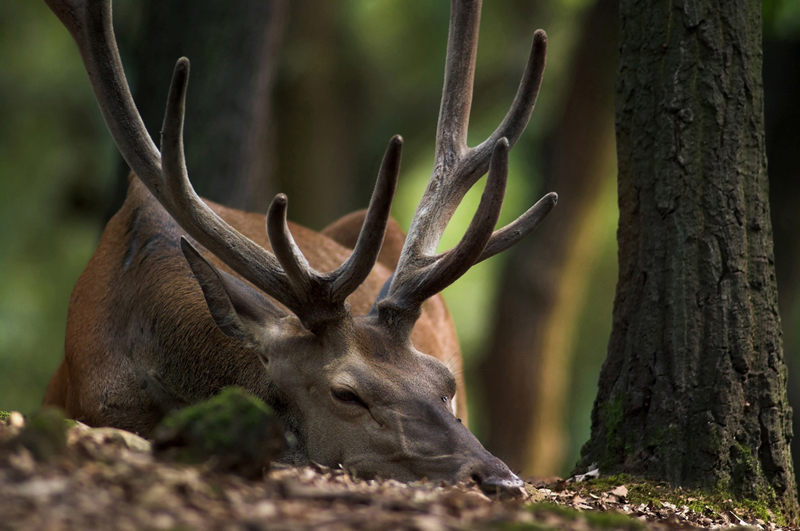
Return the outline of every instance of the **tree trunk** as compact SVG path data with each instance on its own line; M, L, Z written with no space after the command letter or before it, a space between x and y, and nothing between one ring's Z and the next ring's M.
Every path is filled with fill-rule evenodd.
M592 437L583 450L579 469L597 463L603 472L624 472L685 486L725 490L739 496L764 499L784 511L790 521L798 516L797 493L789 447L792 434L777 303L765 153L761 67L761 6L758 0L696 0L644 2L621 0L621 40L617 95L617 129L620 217L618 235L620 267L612 333L592 415Z
M135 42L123 56L132 58L125 63L132 75L134 98L151 135L159 146L166 97L175 63L180 56L187 56L193 64L187 98L185 138L187 167L194 186L200 195L236 208L265 211L276 190L272 182L274 143L272 139L271 98L273 71L284 23L285 0L256 0L173 2L149 0L142 3L142 15ZM121 160L120 177L112 213L119 207L127 189L128 166Z
M613 172L613 75L616 53L617 0L599 0L584 19L582 37L578 43L562 117L553 135L552 154L545 172L545 191L554 190L559 193L559 205L543 227L515 247L504 275L490 345L478 372L486 396L489 432L487 448L525 475L552 475L560 472L565 450L565 394L569 383L568 372L573 337L587 278L585 267L596 251L591 231L603 178Z
M343 3L339 0L295 0L290 4L289 28L284 49L285 60L276 87L276 114L278 133L278 184L290 199L289 215L291 220L319 231L344 214L368 204L376 170L370 172L372 176L365 187L358 187L358 134L364 125L363 104L363 66L354 60L356 50L348 38L346 26L342 22Z

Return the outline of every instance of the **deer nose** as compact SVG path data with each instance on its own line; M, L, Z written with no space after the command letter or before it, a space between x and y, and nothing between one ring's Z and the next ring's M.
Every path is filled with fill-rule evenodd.
M504 493L517 494L522 487L524 487L524 482L515 474L500 460L492 456L489 460L480 463L470 468L468 477L479 485L482 491L488 494L497 494Z
M503 478L499 477L489 477L478 483L481 489L485 493L490 494L511 493L515 493L524 486L524 482L517 476L513 473L509 472L510 477Z

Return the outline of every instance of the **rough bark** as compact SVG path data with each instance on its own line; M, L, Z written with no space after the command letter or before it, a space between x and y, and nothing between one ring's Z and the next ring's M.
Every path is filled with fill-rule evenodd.
M592 417L592 437L583 450L579 469L597 463L604 472L625 472L682 485L730 491L737 495L771 501L792 520L798 515L797 493L789 447L792 434L775 278L764 140L760 3L756 0L697 0L642 2L623 0L620 5L621 41L617 93L617 129L620 217L618 235L620 269L612 332Z
M141 23L136 32L136 39L131 47L121 42L136 102L148 129L158 145L167 92L175 63L179 57L186 56L192 61L192 69L188 94L185 139L187 165L192 182L200 195L236 208L265 211L275 192L273 181L274 142L272 138L271 97L274 66L283 31L285 0L254 0L174 2L147 0L141 4ZM120 177L112 213L119 207L127 189L127 165L121 160Z
M556 190L560 197L557 209L540 229L515 247L504 275L489 347L478 372L486 397L489 434L487 447L516 470L528 475L551 475L560 473L565 445L563 421L572 339L587 275L581 266L591 259L593 242L581 236L587 234L604 176L613 171L613 66L616 62L617 39L616 34L617 0L598 0L583 22L582 37L578 43L562 116L552 136L551 156L545 169L545 191Z

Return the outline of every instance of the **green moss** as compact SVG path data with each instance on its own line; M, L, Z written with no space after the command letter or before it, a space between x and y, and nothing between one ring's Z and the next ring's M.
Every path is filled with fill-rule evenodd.
M736 441L731 457L733 462L732 473L735 477L731 479L737 484L749 486L750 490L744 493L746 498L763 500L772 505L777 504L777 496L773 488L765 479L765 475L762 469L761 462L757 457L751 448ZM731 489L721 489L727 491Z
M591 493L597 495L607 492L621 485L625 485L628 490L627 500L634 505L646 505L651 504L655 507L660 507L664 501L679 507L686 506L694 512L711 516L729 511L748 521L758 518L784 526L786 522L780 511L775 509L774 496L758 499L738 498L719 485L712 492L671 486L667 483L651 481L622 474L589 479L572 487L581 495Z
M543 502L528 506L527 510L534 514L536 520L532 522L506 522L500 523L492 528L504 531L546 531L563 528L563 525L557 525L561 522L572 522L580 517L580 512L574 509L547 502Z
M545 502L529 506L528 510L534 514L536 521L528 523L503 523L498 528L507 531L528 531L564 528L613 529L637 531L645 527L642 523L627 515L615 512L587 511L581 511L571 508Z
M610 401L605 404L602 414L606 429L606 445L605 454L601 464L601 469L607 469L612 468L615 462L615 456L621 452L624 447L624 442L621 433L621 429L624 419L624 412L623 399L621 395L616 395Z
M210 400L170 413L155 430L153 448L156 455L164 459L187 463L200 463L213 459L215 469L229 471L252 477L260 475L263 468L284 449L285 443L282 427L271 409L260 400L242 389L232 387L225 389Z
M612 511L588 511L583 514L591 528L602 529L624 529L632 531L643 529L645 527L643 523L627 515Z
M0 421L6 421L10 416L10 412L6 411L0 411Z
M45 407L29 416L26 420L25 425L17 437L11 441L11 445L15 447L21 446L27 448L38 461L47 461L66 454L67 450L66 432L67 426L66 420L62 411L56 408Z
M491 529L496 529L500 531L549 531L559 529L558 527L539 522L531 522L527 523L515 522L504 522L492 526Z
M575 509L547 502L542 502L531 505L528 509L531 512L536 515L548 514L554 514L566 520L574 520L579 516L580 512Z

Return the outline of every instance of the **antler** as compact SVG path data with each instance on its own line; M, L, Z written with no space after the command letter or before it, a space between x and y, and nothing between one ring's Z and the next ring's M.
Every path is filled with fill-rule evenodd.
M477 147L467 148L466 141L472 95L481 5L481 0L451 0L451 12L443 92L438 123L433 174L412 220L407 238L386 298L377 305L384 319L405 320L409 328L420 314L422 302L454 282L473 265L512 246L536 228L558 201L555 193L548 194L512 223L500 230L493 232L502 204L507 175L509 147L515 143L527 125L537 98L545 65L546 35L542 30L535 31L530 56L517 93L509 111L497 129ZM488 169L489 174L480 204L463 238L452 250L439 254L435 253L445 229L463 196Z
M346 312L344 301L367 277L375 263L383 240L399 171L402 139L397 136L391 139L384 158L365 222L352 255L341 267L331 273L320 273L311 268L296 245L286 225L287 198L281 194L274 199L267 216L267 228L274 255L240 233L216 215L196 194L188 178L183 149L183 123L190 62L182 57L176 64L167 104L162 133L162 149L160 153L151 139L135 106L126 80L113 33L111 0L45 0L49 6L68 29L77 43L101 111L118 148L130 167L183 229L235 271L296 314L307 328L314 331Z

